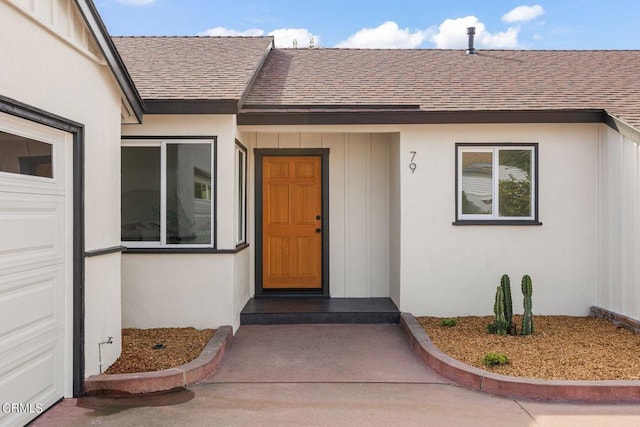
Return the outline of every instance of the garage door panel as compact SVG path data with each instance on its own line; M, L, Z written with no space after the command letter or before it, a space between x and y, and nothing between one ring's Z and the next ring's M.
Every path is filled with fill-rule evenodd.
M0 236L4 236L0 241L0 276L26 269L31 269L64 262L64 233L65 229L64 218L64 198L55 196L16 195L0 192Z
M63 394L60 365L64 356L62 348L58 345L59 337L51 337L43 339L37 347L30 346L12 351L11 359L0 359L0 402L29 404L30 410L22 413L16 412L6 414L0 411L0 425L19 425L37 415L37 403L45 409L57 401Z
M0 286L0 313L2 313L2 322L0 322L0 356L20 344L39 339L43 335L58 336L64 334L64 316L61 311L64 306L63 284L65 277L64 270L60 267L52 267L30 272L4 276Z
M74 143L72 134L0 112L0 160L4 161L0 170L0 402L31 405L40 404L44 410L70 392L72 359L70 313L73 303L73 214L72 205L73 183L72 160ZM0 410L0 425L23 425L38 414L20 409L7 414Z

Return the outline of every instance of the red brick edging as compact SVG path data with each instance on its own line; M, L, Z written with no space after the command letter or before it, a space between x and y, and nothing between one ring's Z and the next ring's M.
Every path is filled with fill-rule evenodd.
M201 380L212 374L215 370L233 336L232 326L223 326L218 328L197 359L183 365L173 368L160 371L128 374L106 374L90 376L84 380L84 393L88 395L121 395L147 393L165 391L186 386Z
M441 351L433 344L424 330L410 313L401 313L400 323L410 345L425 364L439 374L467 388L505 397L552 401L588 402L597 403L640 402L640 381L636 380L579 381L559 380L544 380L515 377L496 374L467 365L447 355Z

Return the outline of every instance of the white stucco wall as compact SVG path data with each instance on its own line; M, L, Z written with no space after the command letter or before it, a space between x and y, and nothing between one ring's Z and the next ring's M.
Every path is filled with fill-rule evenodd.
M122 261L122 299L123 327L147 328L164 327L180 327L211 328L229 324L234 317L233 296L233 277L234 273L233 254L126 254Z
M617 313L640 319L640 257L640 195L640 144L608 127L601 124L599 151L600 156L599 169L599 186L600 192L599 209L600 221L599 238L600 242L599 267L599 281L597 305Z
M491 314L495 290L503 273L510 274L515 312L522 312L520 280L525 273L533 278L533 313L550 314L585 315L596 299L597 283L597 184L598 124L552 125L512 125L453 125L409 126L402 130L400 147L402 239L402 256L401 309L417 315L451 316ZM455 142L539 142L539 216L542 226L454 226L455 212ZM417 170L412 174L408 168L410 151L416 151Z
M120 159L119 138L121 115L121 94L109 68L104 61L77 11L72 1L0 1L0 56L3 60L0 82L0 94L26 104L84 125L85 137L85 250L101 249L119 245L120 203ZM107 352L105 362L111 364L120 353L120 331L121 327L120 300L119 255L107 255L104 260L88 259L86 263L85 291L85 372L87 376L98 372L98 343L110 335L117 338Z

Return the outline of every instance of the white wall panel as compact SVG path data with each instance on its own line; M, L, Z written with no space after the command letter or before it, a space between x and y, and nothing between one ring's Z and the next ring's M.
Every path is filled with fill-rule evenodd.
M286 133L258 132L243 133L243 138L248 141L255 139L256 148L329 148L330 214L330 291L331 297L368 297L389 296L389 146L392 134L296 132ZM251 191L250 198L254 197Z
M401 304L400 296L401 292L401 205L401 183L400 160L400 134L393 134L389 149L389 223L389 280L390 296L396 305L400 308Z
M321 134L321 146L330 150L329 170L330 190L330 250L330 276L329 280L330 286L330 294L334 297L345 297L349 295L346 285L348 281L348 251L346 213L346 168L345 164L346 138L345 134Z
M600 126L599 201L600 226L599 233L600 246L599 261L599 284L597 305L615 312L640 319L640 293L638 289L640 282L640 227L638 223L640 216L640 152L638 143L603 125Z

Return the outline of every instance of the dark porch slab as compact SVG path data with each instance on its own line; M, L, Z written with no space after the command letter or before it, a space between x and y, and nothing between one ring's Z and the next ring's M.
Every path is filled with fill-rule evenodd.
M400 316L399 310L390 298L326 298L312 297L308 298L300 297L275 297L273 298L251 298L243 309L240 316L240 321L242 325L259 324L316 324L323 323L327 324L336 323L367 324L384 323L398 323Z

